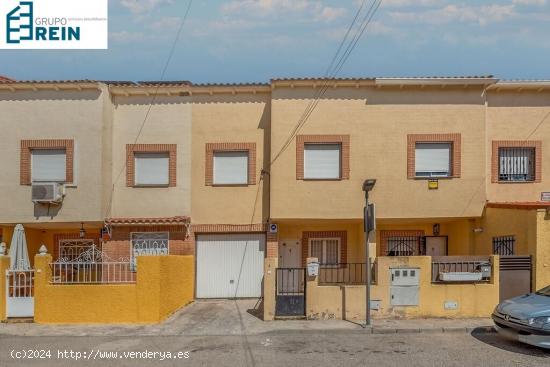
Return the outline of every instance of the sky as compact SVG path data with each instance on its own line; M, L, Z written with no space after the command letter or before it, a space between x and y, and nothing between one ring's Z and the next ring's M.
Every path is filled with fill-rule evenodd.
M504 79L550 79L550 0L499 0L477 1L417 0L383 0L382 5L364 35L340 72L339 77L387 77L492 75ZM188 17L163 80L189 80L196 83L267 82L272 78L291 77L322 77L362 0L194 0ZM48 79L141 80L159 80L189 0L109 0L109 50L57 50L45 51L23 50L0 50L0 74L21 80Z

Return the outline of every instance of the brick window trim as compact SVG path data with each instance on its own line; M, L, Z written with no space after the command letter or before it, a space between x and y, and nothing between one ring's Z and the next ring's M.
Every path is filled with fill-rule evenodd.
M408 179L432 179L429 177L416 177L415 154L416 143L451 143L452 154L451 157L451 174L449 178L461 178L461 133L447 133L445 134L407 134L407 175Z
M169 157L169 180L168 187L175 187L177 183L176 177L177 157L177 144L126 144L126 187L145 187L140 185L135 185L135 153L168 153ZM158 186L164 186L163 184Z
M306 261L309 256L309 240L313 239L340 238L340 262L344 264L347 263L347 231L306 231L302 233L302 263L305 267Z
M350 175L350 135L298 135L296 138L296 180L309 180L304 178L304 150L306 144L341 144L341 168L340 180L348 180ZM334 179L325 179L329 181Z
M388 237L421 237L425 236L425 230L380 230L380 252L379 256L386 256L388 247Z
M243 185L256 185L256 143L207 143L205 147L205 186L244 186L241 185L214 184L214 153L219 152L235 152L244 151L248 152L248 173L247 184Z
M70 184L74 183L74 174L73 170L74 164L74 140L70 139L40 139L36 140L21 140L20 157L20 185L32 185L31 162L31 154L32 150L64 149L66 153L66 174L65 183Z
M492 141L491 177L491 183L504 183L508 184L521 183L540 183L542 178L542 141L529 141L507 140L500 140L496 141ZM535 148L535 177L534 181L516 182L518 181L499 181L499 148Z

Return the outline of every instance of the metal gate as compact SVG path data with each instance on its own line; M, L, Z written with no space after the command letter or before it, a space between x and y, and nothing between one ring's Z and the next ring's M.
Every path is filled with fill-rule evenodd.
M6 271L6 313L7 317L34 317L34 270L14 270L10 269Z
M532 292L531 272L532 268L532 261L530 256L500 256L500 280L499 284L500 300L501 301Z
M276 316L305 316L305 310L306 304L305 300L306 290L306 273L305 268L276 268Z

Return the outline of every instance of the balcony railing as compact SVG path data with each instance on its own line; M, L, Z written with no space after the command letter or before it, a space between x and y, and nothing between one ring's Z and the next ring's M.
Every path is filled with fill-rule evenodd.
M482 256L445 256L443 257L432 257L432 283L441 283L448 282L441 279L440 274L443 273L453 273L457 272L464 273L477 273L481 272L481 266L486 265L490 265L491 263L490 257ZM489 274L489 277L485 277L480 280L470 281L461 281L464 282L489 282L491 279Z
M340 263L338 264L320 264L318 280L319 280L319 285L336 285L340 284L349 285L364 285L366 282L366 263ZM371 264L371 284L376 284L376 261Z

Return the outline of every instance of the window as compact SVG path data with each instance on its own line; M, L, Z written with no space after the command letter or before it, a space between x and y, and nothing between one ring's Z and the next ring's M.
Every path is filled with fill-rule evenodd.
M66 149L31 149L31 180L34 182L46 181L55 182L66 182Z
M518 182L535 181L535 147L500 147L498 151L499 165L498 169L499 175L499 181Z
M310 144L306 143L304 147L304 179L341 179L341 144Z
M169 183L169 153L134 153L135 165L135 185L152 186L167 186Z
M311 238L309 241L309 256L318 258L321 264L338 264L340 261L340 238L329 238L321 239Z
M386 238L387 244L387 256L415 256L420 253L421 243L422 237L416 236L395 236Z
M169 254L169 232L133 232L131 235L131 242L132 250L131 248L130 267L132 271L136 271L137 263L136 257L146 255L154 255L156 256Z
M427 143L424 142L420 143L416 143L415 150L415 173L416 177L451 177L451 165L452 143L448 142L438 143Z
M249 161L248 151L216 151L213 156L213 185L246 185L248 182L248 173Z
M492 241L493 243L493 254L503 256L511 256L515 254L515 236L500 236L498 237L493 237Z

